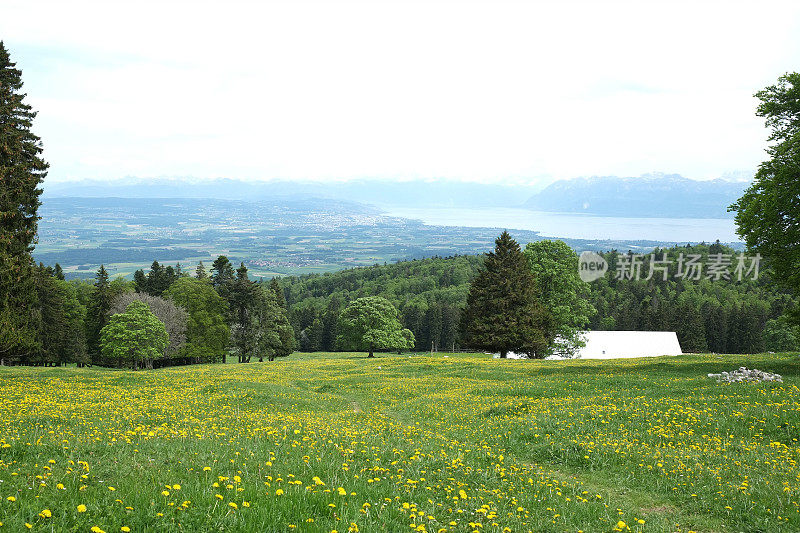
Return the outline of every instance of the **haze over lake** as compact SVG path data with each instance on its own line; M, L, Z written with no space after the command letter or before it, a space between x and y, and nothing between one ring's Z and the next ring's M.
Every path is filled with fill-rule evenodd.
M431 225L497 228L538 231L542 236L582 239L604 239L649 240L679 243L707 241L738 242L733 219L661 218L641 218L609 217L575 214L547 213L518 208L422 208L386 207L386 214L393 216L419 220Z

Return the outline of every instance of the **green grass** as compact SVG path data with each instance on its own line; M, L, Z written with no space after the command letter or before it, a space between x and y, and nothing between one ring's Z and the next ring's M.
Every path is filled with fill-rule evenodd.
M362 354L296 354L277 362L196 366L137 372L97 368L0 368L0 530L78 531L120 531L124 526L134 531L494 531L800 531L798 428L800 424L800 360L796 355L690 356L613 361L499 361L483 355L382 355L370 360ZM720 385L705 375L742 366L782 373L785 383Z

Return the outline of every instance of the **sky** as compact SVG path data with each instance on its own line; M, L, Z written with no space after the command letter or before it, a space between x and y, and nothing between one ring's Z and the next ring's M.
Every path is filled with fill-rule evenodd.
M765 157L767 132L756 114L754 93L800 65L800 2L609 1L483 2L458 1L280 2L114 2L1 0L0 37L22 73L27 100L39 113L33 129L42 139L50 169L47 181L173 177L312 180L379 179L444 179L501 183L545 183L558 179L597 175L637 176L649 172L678 173L696 180L751 173Z

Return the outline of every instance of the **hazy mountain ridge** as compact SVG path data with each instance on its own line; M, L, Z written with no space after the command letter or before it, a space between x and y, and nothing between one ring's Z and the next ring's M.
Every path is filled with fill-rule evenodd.
M544 188L534 185L506 185L438 180L383 181L379 180L358 180L328 183L308 181L244 181L226 178L203 180L188 178L169 178L150 180L132 178L118 181L83 181L46 184L44 196L48 198L68 197L181 198L208 198L221 200L260 201L277 198L303 200L310 198L354 202L382 207L459 208L525 207L536 211L574 213L620 217L731 218L726 207L739 198L750 182L740 176L704 181L692 180L676 174L650 174L639 177L604 176L555 181Z
M749 185L749 181L721 179L702 181L692 180L676 174L655 174L632 178L622 178L613 176L582 178L554 182L528 200L524 205L530 210L569 213L581 213L604 216L627 217L701 218L732 218L733 214L727 212L727 207L739 198Z
M155 180L141 180L129 179L117 182L91 181L67 182L46 185L44 195L48 197L112 197L143 198L210 198L224 200L267 200L271 198L317 198L341 200L383 206L428 207L487 207L516 206L542 188L530 185L503 185L459 182L443 180L435 181L421 180L403 181L357 180L342 182L325 183L309 181L300 182L288 181L243 181L225 178L210 180L196 180L189 178L170 178Z

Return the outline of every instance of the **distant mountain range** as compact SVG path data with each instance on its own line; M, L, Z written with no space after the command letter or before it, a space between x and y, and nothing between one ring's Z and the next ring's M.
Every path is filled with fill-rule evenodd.
M525 207L538 211L569 213L582 213L601 216L632 217L698 218L732 218L733 214L727 212L727 207L738 199L749 185L748 181L731 181L724 179L704 181L691 180L678 175L655 174L634 178L606 177L596 177L557 181L535 194L525 203Z
M67 182L45 185L45 196L55 197L202 198L261 201L276 197L287 198L327 198L383 206L410 207L484 207L519 206L528 197L540 190L541 186L483 184L440 180L436 181L419 180L405 181L358 180L328 183L283 181L243 181L232 179L198 180L179 178L152 180L96 181Z
M198 180L187 178L173 178L153 180L130 179L117 181L86 181L45 184L45 197L203 198L256 201L278 198L314 198L344 200L382 207L451 208L481 208L520 207L538 211L588 214L602 216L631 217L700 218L731 218L731 214L726 212L727 206L739 198L749 183L742 180L719 179L707 181L691 180L678 175L652 174L634 178L622 178L614 176L583 178L557 181L544 188L534 185L502 185L439 180L384 181L380 180L358 180L328 183L283 181L244 181L232 179Z

